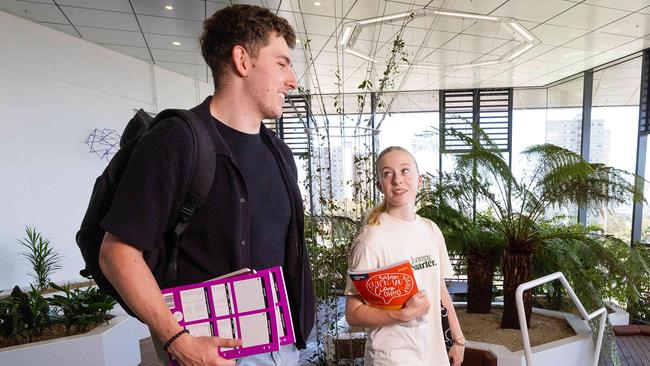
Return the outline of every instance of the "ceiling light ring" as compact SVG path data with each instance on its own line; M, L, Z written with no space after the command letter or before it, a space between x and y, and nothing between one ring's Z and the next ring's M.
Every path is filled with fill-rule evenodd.
M475 19L477 21L483 21L497 23L500 27L513 35L515 41L521 44L512 48L510 51L498 58L476 62L447 65L443 65L420 63L412 63L408 66L416 68L433 69L450 68L455 69L485 66L505 62L509 62L525 53L541 42L515 19L489 16L479 14L453 11L448 11L441 9L423 8L411 11L376 17L350 22L343 24L342 35L340 39L339 45L343 51L370 62L379 63L376 59L362 52L354 47L363 28L381 23L388 23L397 20L410 18L413 19L427 15L434 15L446 17Z

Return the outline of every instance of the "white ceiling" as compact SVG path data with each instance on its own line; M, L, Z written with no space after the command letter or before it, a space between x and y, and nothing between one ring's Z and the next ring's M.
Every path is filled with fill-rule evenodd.
M340 70L340 92L354 93L361 81L368 78L378 80L386 67L382 63L374 64L349 54L344 54L336 47L343 23L427 7L515 19L537 37L541 42L529 51L511 61L483 67L429 69L400 67L393 90L422 90L459 88L543 86L579 72L639 51L650 46L650 0L345 0L321 0L318 7L313 0L242 0L233 3L249 3L264 6L287 19L296 31L300 42L294 52L294 67L301 84L313 92L331 93L337 91L336 69ZM201 56L198 44L204 18L230 3L230 1L168 0L1 0L0 10L6 11L209 83L210 74ZM492 60L507 53L516 43L493 23L468 19L428 15L407 23L403 36L411 62L454 64ZM625 66L605 72L593 85L603 91L603 99L629 102L638 91L624 84L617 85L619 77L625 83L635 82ZM362 30L357 44L366 46L365 51L379 59L386 58L401 23L378 26ZM166 10L163 5L172 5L174 10ZM180 46L171 45L173 41L181 42ZM308 39L310 47L303 46Z

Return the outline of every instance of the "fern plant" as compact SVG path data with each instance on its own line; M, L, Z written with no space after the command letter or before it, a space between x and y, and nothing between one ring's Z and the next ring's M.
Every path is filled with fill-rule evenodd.
M443 131L455 136L469 146L468 152L456 155L456 170L450 183L454 189L470 192L489 206L495 217L495 228L506 241L506 247L502 259L502 267L504 278L504 311L501 327L508 329L520 329L516 310L515 291L519 285L532 279L533 273L533 254L542 246L551 243L568 243L573 240L580 240L573 233L561 231L550 233L544 231L540 224L547 210L554 207L563 207L570 204L578 204L595 212L604 204L618 204L643 200L642 193L632 182L640 178L627 172L600 164L587 162L579 155L567 149L551 144L533 145L522 152L532 169L520 179L516 179L509 168L507 161L485 133L474 124L472 137L454 130ZM532 307L532 292L526 291L524 297L527 324L529 324Z
M420 204L419 215L430 219L436 223L444 234L447 247L452 253L458 254L466 260L467 270L467 313L490 313L492 300L494 295L493 290L494 273L505 244L504 240L494 228L493 216L487 213L475 217L471 216L472 197L467 190L456 190L452 181L454 177L449 174L442 174L438 183L433 185L431 190L423 191L420 195Z
M61 257L54 249L49 239L43 237L41 233L36 230L36 228L28 225L25 229L26 237L17 240L19 244L26 249L19 254L28 261L32 268L32 272L29 275L35 280L34 285L37 290L42 291L48 288L52 274L57 270L61 269Z
M50 285L57 290L63 292L63 295L55 294L48 302L55 308L58 315L58 319L63 323L66 329L66 335L71 333L73 326L77 327L80 331L85 332L91 326L99 323L108 321L107 314L115 306L116 302L111 296L103 292L94 286L83 289L77 288L72 290L68 285L60 286L53 283Z

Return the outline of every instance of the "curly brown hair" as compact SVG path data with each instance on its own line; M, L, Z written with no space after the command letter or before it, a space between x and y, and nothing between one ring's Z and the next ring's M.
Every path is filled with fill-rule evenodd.
M212 72L214 82L215 92L221 87L220 82L221 75L229 62L233 46L242 45L253 57L257 56L259 50L268 44L270 32L275 32L284 38L290 48L295 48L296 38L294 31L285 18L280 17L263 7L239 4L229 6L217 11L203 23L203 33L200 39L200 43L203 57Z

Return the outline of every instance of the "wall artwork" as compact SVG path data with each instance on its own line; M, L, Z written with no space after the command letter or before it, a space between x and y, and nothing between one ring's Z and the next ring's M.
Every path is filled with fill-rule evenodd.
M95 153L101 159L109 160L117 151L119 149L120 135L116 130L104 128L105 129L94 129L87 138L85 142L90 148L90 153Z

